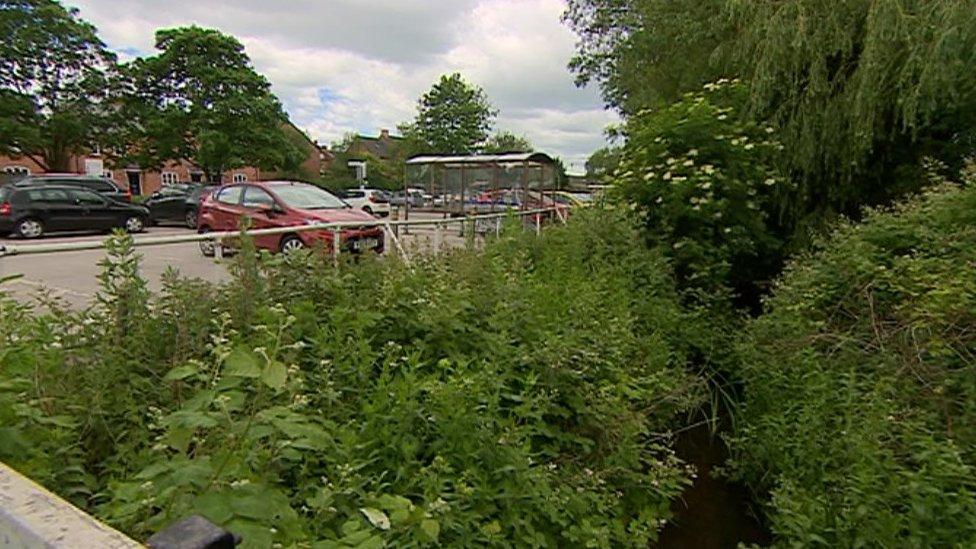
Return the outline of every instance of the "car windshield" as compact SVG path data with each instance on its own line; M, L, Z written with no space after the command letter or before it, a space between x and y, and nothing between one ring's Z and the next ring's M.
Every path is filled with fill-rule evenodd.
M346 203L330 193L312 185L303 184L299 185L284 185L271 187L280 200L290 207L297 209L307 210L340 209L348 207Z

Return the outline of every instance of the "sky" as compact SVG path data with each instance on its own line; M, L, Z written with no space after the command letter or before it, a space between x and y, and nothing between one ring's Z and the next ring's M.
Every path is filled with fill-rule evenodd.
M604 129L618 118L604 107L596 88L577 89L566 66L574 50L575 35L560 22L565 0L236 0L66 0L66 4L80 8L80 16L98 27L102 39L124 59L152 53L155 29L193 24L219 29L240 39L258 71L266 76L295 124L321 143L332 143L349 131L371 135L415 118L417 99L443 74L459 71L471 82L484 88L492 104L500 111L495 128L527 136L537 149L564 158L571 173L583 172L586 156L604 144Z

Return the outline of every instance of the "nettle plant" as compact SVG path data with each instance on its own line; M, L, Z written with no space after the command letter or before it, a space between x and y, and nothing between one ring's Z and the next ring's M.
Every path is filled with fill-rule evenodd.
M18 307L20 363L2 354L5 380L13 372L19 385L15 403L0 386L0 414L15 413L19 437L39 445L16 464L60 492L59 471L75 470L73 501L141 540L187 514L198 513L244 537L246 546L362 547L443 545L594 546L647 546L670 516L670 503L690 482L694 471L675 457L669 430L704 401L702 382L685 370L684 330L689 330L671 283L664 257L635 243L640 233L617 211L576 214L567 227L553 227L540 238L513 227L482 250L467 249L404 264L395 258L367 259L333 267L330 259L313 253L270 257L256 254L246 241L232 268L234 280L220 288L167 273L160 296L151 295L137 273L139 260L126 236L114 242L105 263L100 300L91 310L32 316ZM32 362L26 357L40 345L49 346L50 360Z
M685 288L710 294L721 294L730 289L740 294L755 295L757 282L768 280L778 266L782 241L778 227L782 205L792 187L775 167L775 158L782 155L783 147L775 138L775 130L743 115L748 91L739 80L722 80L705 85L702 91L685 94L679 101L664 107L641 111L628 120L624 130L627 139L619 166L613 175L616 195L637 211L644 223L647 239L664 244L672 258L679 283Z

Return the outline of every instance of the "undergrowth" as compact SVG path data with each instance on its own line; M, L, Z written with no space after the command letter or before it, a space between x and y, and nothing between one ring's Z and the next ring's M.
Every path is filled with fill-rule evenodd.
M364 259L334 268L328 258L310 254L260 256L247 246L235 260L233 281L220 287L167 272L160 294L152 295L138 273L139 258L127 237L116 237L104 263L98 303L81 312L48 301L46 314L35 314L0 293L0 458L139 540L189 514L198 513L244 537L246 546L360 547L446 545L645 547L670 517L669 504L689 483L694 472L674 456L670 431L706 401L704 382L685 368L698 321L680 310L664 257L641 245L638 231L617 212L599 211L575 215L567 226L549 228L540 238L511 227L480 251L465 249L406 265L394 258Z
M736 411L737 432L732 441L736 473L766 499L770 525L781 546L904 547L973 547L976 543L976 331L976 187L942 186L893 210L870 213L862 224L844 226L817 251L794 262L768 302L766 314L753 323L740 347L746 399Z

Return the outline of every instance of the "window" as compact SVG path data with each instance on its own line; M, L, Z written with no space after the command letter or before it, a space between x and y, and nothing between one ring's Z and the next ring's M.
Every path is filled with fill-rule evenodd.
M260 188L255 186L247 186L244 193L243 206L247 208L271 208L275 205L275 201L267 192Z
M243 187L239 186L232 186L224 189L217 194L216 200L222 203L227 204L236 205L240 203L241 196L243 192Z
M62 189L43 189L36 191L32 190L29 194L30 200L47 203L56 203L67 204L73 202L67 191Z
M113 179L113 172L110 170L105 170L102 175L104 178L109 179Z
M246 174L240 173L238 173L233 175L232 179L233 183L243 183L249 180Z
M163 185L170 185L175 184L179 182L179 178L175 172L161 172L161 181Z
M70 191L71 194L76 203L84 205L100 206L105 204L106 200L100 195L90 191L78 189Z
M364 198L366 194L362 191L346 191L344 194L344 198L354 199L359 198Z
M15 174L30 175L30 170L23 166L7 166L2 169L2 172L10 174Z

